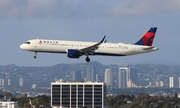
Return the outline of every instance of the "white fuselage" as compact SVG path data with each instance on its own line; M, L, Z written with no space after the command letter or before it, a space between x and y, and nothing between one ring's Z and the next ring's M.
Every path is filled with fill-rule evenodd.
M39 52L56 53L67 53L67 50L70 49L75 49L79 50L90 46L95 44L98 42L87 42L73 41L55 40L36 39L35 39L33 40L29 40L21 45L20 48L24 50L35 52ZM114 56L123 56L134 55L138 54L145 53L158 50L158 49L159 48L150 46L136 45L132 44L116 43L103 43L99 45L97 50L94 51L92 55L97 55Z

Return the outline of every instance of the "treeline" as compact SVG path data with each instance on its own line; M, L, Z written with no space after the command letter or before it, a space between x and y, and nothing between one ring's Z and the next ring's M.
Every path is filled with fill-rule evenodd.
M26 96L28 95L24 94L24 95L20 97L16 97L12 96L12 94L8 92L6 92L2 95L1 93L0 98L4 100L5 100L4 96L5 97L7 98L5 99L11 99L11 101L17 101L18 102L18 106L21 108L29 108L30 106L30 99L32 103L32 105L33 105L37 107L45 107L50 106L50 100L51 102L50 96L42 95L43 96L39 96L32 98Z
M126 108L124 107L133 108L180 108L180 98L179 100L178 95L176 92L173 97L167 96L151 96L148 94L141 94L143 93L139 94L138 96L130 95L121 94L116 96L108 96L107 99L107 105L111 108Z
M177 93L174 93L174 96L170 97L171 96L151 96L148 94L144 94L140 93L138 96L126 94L120 94L116 96L108 96L107 99L107 106L109 106L111 108L147 108L180 108L180 100ZM12 93L6 92L4 94L0 94L0 98L2 99L6 99L4 97L7 99L11 99L11 101L17 101L20 108L29 108L30 106L30 101L28 100L31 100L32 104L37 107L50 107L50 100L51 102L50 96L46 96L46 95L39 96L32 98L27 97L27 96L25 93L23 96L19 97L15 97L10 94Z
M139 93L150 94L155 94L164 95L162 94L167 95L173 95L175 91L178 93L180 93L180 89L178 88L167 88L163 87L165 88L161 87L152 87L154 88L148 87L150 88L109 88L107 89L108 93L113 94L130 94L139 95Z

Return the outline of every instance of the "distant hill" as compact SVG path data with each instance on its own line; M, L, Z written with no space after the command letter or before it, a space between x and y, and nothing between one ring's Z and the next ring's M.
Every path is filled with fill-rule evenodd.
M31 87L32 84L37 84L39 88L40 87L50 87L50 82L55 81L55 79L60 79L71 80L72 71L79 70L85 73L88 66L97 67L97 73L99 76L99 81L103 81L104 79L104 72L106 68L110 68L112 70L113 74L113 81L118 80L118 72L119 66L115 64L113 65L104 65L98 62L92 62L88 63L75 63L63 64L59 64L52 66L47 66L43 67L37 66L38 67L26 66L18 66L14 64L10 64L5 66L0 66L0 78L4 79L5 83L5 87L8 87L7 82L8 79L12 80L11 81L11 87L18 87L19 85L19 78L23 78L24 83L23 87L27 88ZM134 65L126 65L131 68L137 69L138 75L138 85L147 85L150 81L154 82L155 81L163 81L163 82L168 84L169 79L168 78L169 76L173 76L177 79L180 75L180 66L176 65L164 65L146 64L138 64Z

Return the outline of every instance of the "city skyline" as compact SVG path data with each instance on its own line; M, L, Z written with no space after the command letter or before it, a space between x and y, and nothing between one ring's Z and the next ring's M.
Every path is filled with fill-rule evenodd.
M102 64L95 62L93 66L93 64L89 65L88 66L86 62L84 65L79 65L77 64L77 68L70 68L72 66L74 67L76 64L68 64L63 66L61 65L54 66L50 68L54 71L54 69L61 70L63 71L61 71L53 73L50 70L46 71L45 70L50 67L21 67L13 65L9 66L2 66L0 69L1 69L0 86L9 88L10 87L19 86L24 88L28 87L32 87L33 84L37 84L39 87L43 85L43 86L47 85L42 83L41 80L37 77L34 76L41 76L44 80L45 81L49 81L62 79L64 81L88 81L103 82L107 83L107 86L120 87L118 88L135 87L156 87L175 88L179 88L180 80L179 74L180 68L179 66L175 66L169 65L170 66L162 65L147 65L141 64L143 65L120 66L116 66L112 65L107 67L108 66L103 66ZM42 72L42 70L44 74L39 74L39 72ZM32 75L34 75L33 78L34 78L32 81ZM27 75L23 74L25 71ZM66 70L67 66L68 68L70 69ZM35 71L30 71L32 70L37 70ZM15 74L10 74L10 73L14 73ZM65 69L64 71L61 69ZM52 76L53 75L51 74L55 75L56 76ZM52 77L48 78L48 76ZM58 67L62 66L61 68Z

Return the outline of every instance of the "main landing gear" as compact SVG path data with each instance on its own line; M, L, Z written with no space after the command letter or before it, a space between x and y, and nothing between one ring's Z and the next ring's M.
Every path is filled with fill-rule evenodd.
M37 58L37 52L35 52L34 60L35 59Z
M87 55L86 60L86 62L90 62L90 59Z

